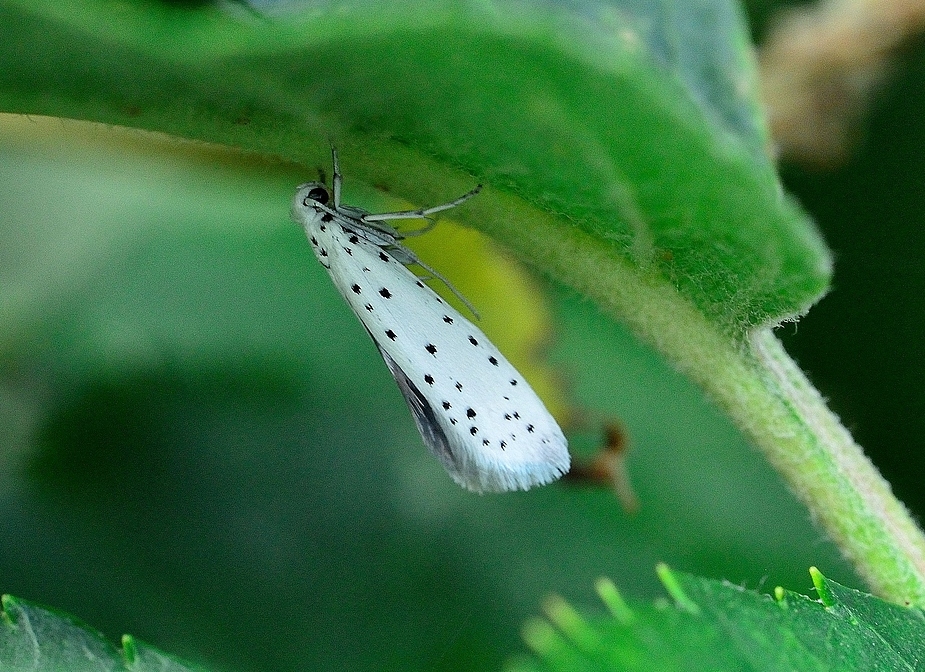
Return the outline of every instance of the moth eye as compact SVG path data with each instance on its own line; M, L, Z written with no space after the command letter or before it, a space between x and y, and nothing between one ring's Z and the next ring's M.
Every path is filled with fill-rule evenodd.
M328 191L322 187L313 187L308 193L303 201L303 205L308 206L312 204L308 201L314 201L325 205L329 199Z

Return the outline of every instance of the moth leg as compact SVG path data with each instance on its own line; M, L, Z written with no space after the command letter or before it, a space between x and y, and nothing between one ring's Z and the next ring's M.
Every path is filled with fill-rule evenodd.
M431 215L458 206L473 197L481 191L483 185L479 184L475 188L458 198L450 202L428 208L408 211L403 211L391 213L367 214L362 217L362 221L367 222L398 219L414 219L427 218ZM335 193L337 193L337 189L335 185Z
M429 217L425 217L429 222L423 227L409 231L401 231L401 238L414 237L425 234L432 230L436 226L437 220Z
M464 304L476 319L480 319L480 314L464 295L458 290L452 284L447 278L417 257L410 249L402 246L402 252L406 255L407 261L401 260L406 264L411 263L423 269L430 274L430 279L435 279L441 282Z
M341 202L341 197L342 175L339 168L338 156L336 148L332 144L333 179L333 193L334 209L339 210Z

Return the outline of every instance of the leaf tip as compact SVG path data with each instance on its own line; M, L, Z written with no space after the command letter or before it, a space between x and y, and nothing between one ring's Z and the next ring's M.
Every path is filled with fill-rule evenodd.
M614 617L624 625L629 625L635 620L635 616L623 598L615 584L609 578L601 577L595 581L595 588L598 595L602 601Z
M121 640L123 652L123 656L128 666L132 666L136 663L138 656L138 651L136 641L131 635L126 634L122 636Z
M773 596L775 600L779 605L783 606L787 606L786 597L786 592L782 586L775 587Z
M552 595L545 600L544 609L550 621L573 643L585 647L592 646L596 638L593 631L576 609L563 598L557 595Z
M682 587L678 578L670 568L665 563L659 563L656 567L656 571L658 576L669 595L674 599L675 603L678 608L691 614L696 615L700 613L700 608L686 593Z
M546 657L562 646L562 640L551 624L544 620L539 618L532 618L527 620L522 629L521 635L526 644L537 654Z
M818 596L823 605L827 607L834 606L836 602L835 597L828 588L826 578L817 567L811 565L809 572Z

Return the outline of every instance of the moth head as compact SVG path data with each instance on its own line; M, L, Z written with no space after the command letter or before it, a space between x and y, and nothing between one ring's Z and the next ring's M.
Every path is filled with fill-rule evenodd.
M317 205L328 205L331 200L331 192L325 185L319 182L309 182L299 186L293 199L291 210L292 218L299 223L305 225L307 219L312 218L325 211Z

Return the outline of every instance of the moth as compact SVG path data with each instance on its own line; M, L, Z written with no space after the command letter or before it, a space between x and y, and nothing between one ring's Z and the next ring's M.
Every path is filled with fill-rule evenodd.
M432 215L459 206L480 192L481 186L448 203L418 210L374 214L341 202L342 177L334 148L332 188L319 181L298 186L291 207L293 220L302 225L317 259L328 272L333 283L368 332L397 383L425 444L457 484L476 493L522 490L554 481L569 471L570 458L564 433L529 384L478 328L431 289L424 280L435 279L443 283L476 315L473 306L437 271L426 264L401 242L405 237L387 222L408 219L432 220L423 230L433 227ZM409 267L421 268L429 277L419 277Z

